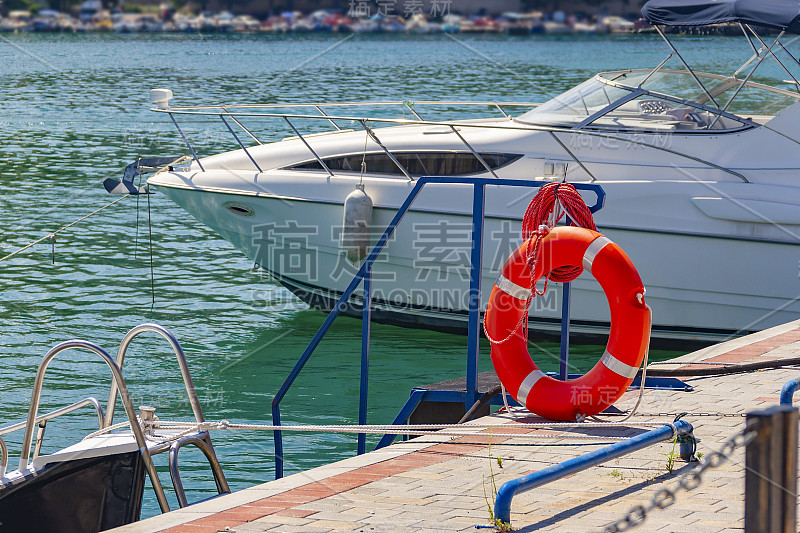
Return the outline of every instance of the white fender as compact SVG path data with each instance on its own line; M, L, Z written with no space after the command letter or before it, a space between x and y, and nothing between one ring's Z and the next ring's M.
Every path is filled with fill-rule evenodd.
M369 251L373 203L371 199L364 190L364 185L356 185L356 189L347 196L344 203L342 230L340 241L340 251L352 262L356 262L364 258Z

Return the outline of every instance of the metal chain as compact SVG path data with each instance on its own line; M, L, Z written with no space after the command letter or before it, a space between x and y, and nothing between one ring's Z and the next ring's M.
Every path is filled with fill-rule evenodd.
M643 505L639 505L632 508L625 517L606 527L603 533L616 533L626 531L642 524L650 513L656 509L664 509L675 503L677 493L683 490L690 491L698 487L702 482L702 475L706 470L716 468L729 460L734 450L747 444L757 435L757 431L752 427L747 428L728 439L719 450L712 453L702 461L701 466L695 470L682 476L676 486L672 489L665 488L656 492L649 503Z
M746 413L732 413L698 412L661 412L659 413L638 413L634 416L645 417L674 417L680 414L692 417L746 417Z

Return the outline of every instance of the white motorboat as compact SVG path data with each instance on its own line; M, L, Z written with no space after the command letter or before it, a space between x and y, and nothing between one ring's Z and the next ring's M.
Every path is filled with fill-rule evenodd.
M330 308L358 268L340 244L344 201L359 185L372 201L371 227L382 232L420 176L474 176L599 184L608 195L604 208L595 214L598 227L628 253L641 273L654 314L653 338L657 341L709 342L795 320L800 312L800 187L797 182L800 165L800 85L792 74L800 65L780 41L786 31L797 32L798 6L793 2L774 2L782 7L763 14L751 0L697 3L691 9L676 1L652 0L642 10L669 46L669 56L652 70L622 70L601 73L542 105L477 101L462 106L467 109L495 107L498 118L427 120L436 105L455 106L455 102L385 102L369 104L379 109L378 118L363 119L363 103L171 107L171 90L153 90L154 109L171 117L193 155L158 172L147 180L192 215L219 233L301 298L315 307ZM471 185L433 183L418 197L373 270L373 320L443 330L466 329L472 197ZM732 76L694 72L666 36L662 25L708 24L738 22L754 54ZM490 287L506 257L519 243L518 230L525 207L535 190L486 185L483 284ZM609 321L607 302L598 284L585 274L573 283L572 332L584 336L605 335ZM177 123L192 117L219 117L242 148L200 158ZM531 306L530 331L553 335L559 330L561 297L556 283ZM263 145L249 127L257 119L280 121L292 129L296 136ZM779 66L789 81L782 87L756 82L752 76L765 61ZM764 39L752 25L777 29L777 38ZM313 125L312 133L299 133L300 123ZM669 60L683 63L681 68L668 68Z

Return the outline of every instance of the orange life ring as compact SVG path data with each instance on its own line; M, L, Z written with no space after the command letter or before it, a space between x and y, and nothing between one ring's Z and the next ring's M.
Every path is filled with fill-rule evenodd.
M644 287L635 267L621 248L600 233L580 227L555 227L541 241L540 256L532 276L528 264L528 245L533 241L527 241L508 258L491 293L485 316L485 328L488 337L493 340L491 357L496 373L507 390L531 412L552 420L574 420L581 415L590 416L601 412L616 401L628 388L636 375L648 348L651 322L650 311L644 300ZM598 362L588 373L574 380L562 381L545 375L530 358L522 329L533 280L538 280L556 267L581 265L595 277L605 292L610 307L611 327L606 350Z

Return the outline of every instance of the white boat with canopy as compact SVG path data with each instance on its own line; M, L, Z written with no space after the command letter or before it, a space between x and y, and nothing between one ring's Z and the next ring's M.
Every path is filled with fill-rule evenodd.
M374 238L385 228L419 176L473 176L599 184L607 194L606 206L595 215L599 230L624 247L641 273L654 314L653 337L656 342L709 342L795 320L800 312L800 187L797 180L800 169L800 64L780 38L799 29L797 2L737 0L706 2L650 0L642 11L668 45L668 56L653 69L603 72L542 105L488 101L463 103L464 110L497 110L494 118L436 120L436 109L452 109L456 102L405 102L171 106L172 91L153 90L154 111L170 116L192 154L151 176L148 182L245 253L301 299L321 309L333 304L351 279L362 253L342 248L343 202L355 191L371 200L372 211L365 210ZM466 328L472 196L470 186L433 182L417 200L373 271L373 319L408 326L458 331ZM753 54L732 74L695 73L665 33L663 27L721 23L738 23ZM519 243L520 218L534 190L489 184L486 188L483 286L491 286L505 258ZM609 324L608 306L601 288L586 274L573 282L572 331L576 336L605 336ZM238 150L200 157L180 127L179 121L217 117L239 145ZM548 293L535 300L530 311L530 334L558 334L561 300L557 284L550 284ZM293 135L278 142L262 143L254 124L259 120L288 127ZM767 63L787 80L770 83L754 75ZM141 160L120 190L137 192L130 179L148 163ZM753 26L771 28L778 36L764 37ZM376 111L375 118L363 118L365 108Z

